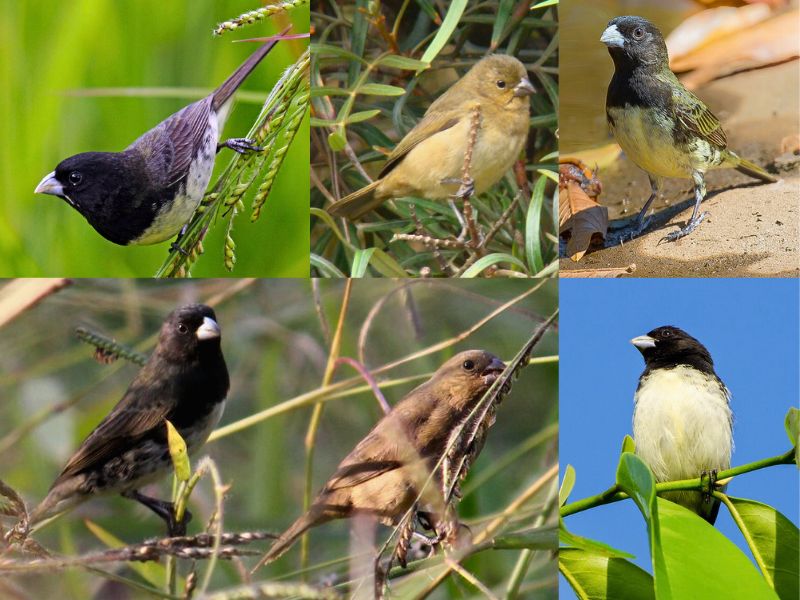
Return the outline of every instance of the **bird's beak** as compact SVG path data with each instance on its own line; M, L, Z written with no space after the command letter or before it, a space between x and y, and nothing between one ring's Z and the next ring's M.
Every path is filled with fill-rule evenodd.
M204 317L203 322L196 332L196 337L201 341L220 337L221 331L216 321L208 317Z
M483 374L487 374L493 372L502 372L506 368L506 364L503 361L496 357L494 357L490 363L484 368Z
M624 47L625 40L615 25L608 26L601 36L600 41L609 47Z
M519 83L514 87L514 96L517 97L527 96L535 93L536 90L527 77L523 77Z
M57 180L54 171L45 176L37 186L35 189L35 193L49 194L56 196L63 196L63 192L64 192L62 184Z
M656 344L656 340L648 335L642 335L644 336L639 336L632 339L631 342L637 349L642 350L649 348L654 348Z

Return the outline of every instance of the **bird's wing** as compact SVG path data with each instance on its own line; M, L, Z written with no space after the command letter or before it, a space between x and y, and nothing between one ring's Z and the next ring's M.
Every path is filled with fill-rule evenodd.
M710 143L724 149L727 145L727 139L718 119L699 98L681 86L680 90L673 90L673 104L675 108L675 114L679 122L688 129Z
M52 487L69 478L94 466L103 464L137 441L149 435L166 436L164 420L169 417L169 404L163 400L169 392L148 377L145 367L139 374L110 414L91 432L71 458L55 482Z
M137 139L129 148L137 150L145 158L150 175L162 185L169 186L179 182L187 176L191 162L197 154L198 150L205 142L205 136L210 133L209 127L211 115L212 97L208 96L182 109Z
M416 146L430 137L440 132L454 127L460 120L458 113L451 111L433 111L429 110L419 122L399 143L390 154L380 173L379 177L384 177ZM468 111L462 111L464 115L468 115Z
M354 487L358 485L402 466L402 461L391 453L395 445L387 442L379 433L373 430L351 452L340 464L336 471L325 485L325 493L340 489Z

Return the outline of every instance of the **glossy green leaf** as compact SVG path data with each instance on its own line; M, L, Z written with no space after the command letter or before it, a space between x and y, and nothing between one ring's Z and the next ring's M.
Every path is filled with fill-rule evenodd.
M576 548L560 548L559 553L559 570L572 587L577 597L583 600L651 600L655 599L652 577L645 571L627 560L620 558L611 558Z
M777 596L744 553L715 528L690 510L662 498L657 498L657 533L661 543L654 554L655 589L659 599L710 598L724 598L728 600L775 600Z
M800 565L797 560L800 555L800 544L798 540L798 528L788 519L772 507L753 500L729 497L735 512L734 519L740 527L758 564L765 567L764 577L782 599L793 599L800 598Z
M359 278L363 277L367 271L367 268L376 248L367 248L365 249L360 249L355 252L351 269L351 278Z
M630 435L626 435L623 440L621 453L625 453L623 452L635 453L635 442Z
M559 540L563 549L565 547L581 549L596 555L611 558L635 558L633 555L613 547L603 542L577 535L567 530L562 518L559 530Z
M541 234L541 216L544 199L545 188L547 181L546 177L539 177L533 189L526 219L525 237L526 257L531 269L534 273L538 273L544 268L544 264L541 251L542 246L540 238Z
M575 468L568 464L564 470L562 482L559 492L559 506L563 506L566 502L574 486L576 478Z
M437 56L447 43L458 25L467 6L469 0L452 0L449 4L447 13L435 36L426 49L422 56L421 61L425 63L431 63Z

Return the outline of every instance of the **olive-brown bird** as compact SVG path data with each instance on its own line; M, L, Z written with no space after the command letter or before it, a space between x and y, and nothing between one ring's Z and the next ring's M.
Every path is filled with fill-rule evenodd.
M117 493L141 502L166 521L172 535L182 535L188 518L179 523L175 523L172 504L142 495L137 489L160 478L172 468L165 420L169 420L185 440L189 454L203 445L221 416L229 386L229 376L220 345L220 330L213 310L206 305L190 305L174 310L162 324L157 346L120 401L82 443L51 487L46 497L32 512L29 521L31 526L67 510L99 494Z
M387 199L408 196L430 199L443 199L453 196L463 184L474 184L474 193L480 194L495 184L513 165L525 144L529 128L529 95L535 91L527 76L524 65L514 57L503 55L490 55L479 61L456 83L432 103L421 120L392 151L378 177L374 182L336 202L327 208L330 214L354 220L379 206ZM461 182L474 108L479 108L480 120L470 166L471 182Z
M368 514L387 526L396 525L416 501L426 509L426 519L435 531L443 514L444 504L441 488L441 469L435 468L442 457L454 428L466 417L505 368L505 364L491 353L478 350L469 350L458 354L442 365L429 380L406 395L361 441L342 461L335 472L322 489L307 512L297 519L276 541L256 567L274 561L290 548L297 538L310 528L334 519ZM431 480L422 493L423 486L433 475Z

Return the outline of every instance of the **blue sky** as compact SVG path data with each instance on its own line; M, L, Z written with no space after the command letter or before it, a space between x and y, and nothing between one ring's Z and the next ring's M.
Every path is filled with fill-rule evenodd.
M675 325L685 330L710 349L717 373L732 392L735 446L732 466L783 453L790 448L783 424L785 414L800 398L799 284L797 280L751 279L621 279L613 280L560 280L560 463L562 471L568 463L576 468L577 480L569 500L576 500L603 491L612 484L623 436L630 433L634 392L645 363L629 340L662 325ZM636 555L638 564L651 572L645 524L632 502L626 501L567 517L566 525L574 533L596 539ZM740 476L728 486L728 494L759 500L777 508L796 524L798 520L798 472L791 464ZM747 548L724 506L715 525L740 547ZM562 578L560 588L563 598L575 597Z

